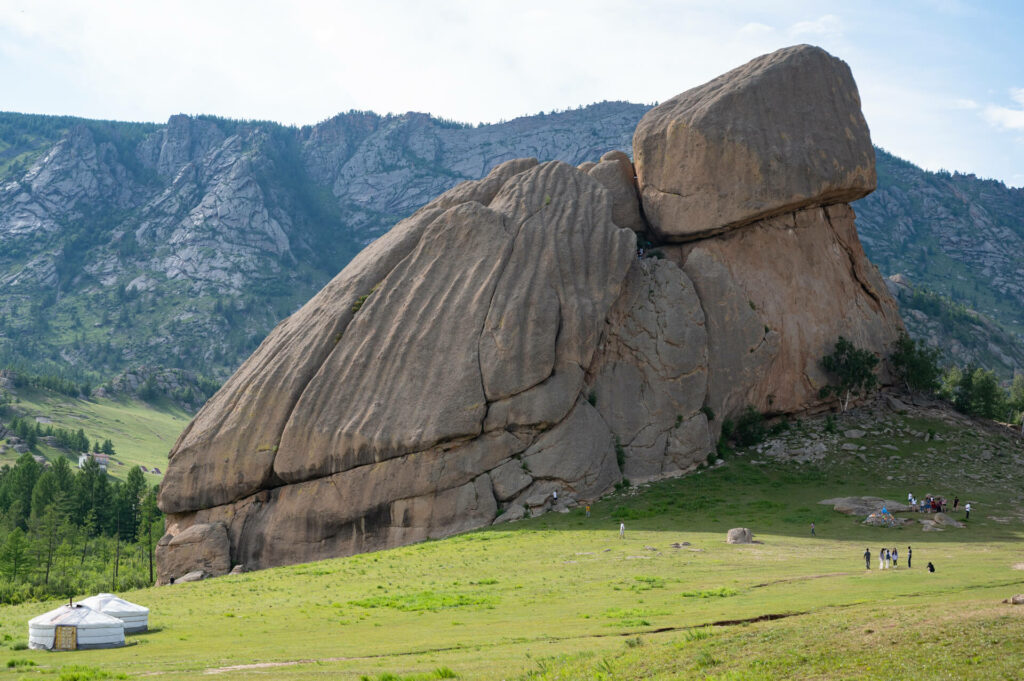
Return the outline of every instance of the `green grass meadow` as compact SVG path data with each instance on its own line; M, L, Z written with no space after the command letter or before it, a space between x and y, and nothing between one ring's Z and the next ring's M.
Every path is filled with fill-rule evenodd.
M0 679L217 678L422 680L440 678L485 679L1020 679L1024 673L1024 607L1000 602L1024 590L1024 491L1020 442L989 429L965 430L946 421L861 413L862 438L824 432L819 420L791 428L774 452L809 441L822 441L835 453L816 463L799 463L752 449L728 457L726 463L683 478L625 490L594 504L590 519L579 509L382 552L127 593L123 596L151 607L150 632L132 637L123 649L56 653L14 649L27 639L27 619L57 605L53 602L0 607ZM926 533L916 521L902 528L871 528L816 502L828 497L868 494L905 500L907 492L958 495L975 506L966 528ZM879 571L876 556L882 546L900 548L900 568ZM751 527L759 544L729 545L724 542L728 528ZM864 570L864 547L872 549L872 570ZM906 546L913 545L913 569L905 568ZM626 538L618 539L619 521L626 523ZM842 450L845 442L865 449Z

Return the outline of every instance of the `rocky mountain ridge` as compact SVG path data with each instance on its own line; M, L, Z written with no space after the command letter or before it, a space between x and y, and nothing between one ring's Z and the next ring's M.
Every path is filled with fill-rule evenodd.
M414 113L393 117L353 111L305 128L203 117L173 116L166 125L119 123L0 113L0 278L6 294L0 302L0 363L25 365L55 373L87 375L95 383L142 364L185 369L223 380L281 318L285 317L348 263L361 248L437 194L464 180L481 178L494 164L520 157L552 158L576 165L613 149L629 150L632 131L649 106L610 101L567 112L529 117L473 128ZM941 324L927 336L943 347L964 346L967 357L1009 376L1021 367L1024 292L1019 281L1024 233L1024 191L966 175L926 172L876 149L879 191L854 203L864 249L886 275L903 274L914 284L985 315L997 330L978 345L999 347L996 353L971 348L970 337L949 337Z

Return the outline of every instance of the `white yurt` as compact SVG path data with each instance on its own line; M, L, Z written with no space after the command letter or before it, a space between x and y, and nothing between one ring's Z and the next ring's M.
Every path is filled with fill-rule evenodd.
M79 603L94 610L121 620L124 624L124 630L126 634L142 632L148 630L148 619L149 611L147 607L135 604L109 593L100 593L93 597L83 599Z
M63 605L56 609L29 620L29 647L33 649L52 650L67 650L120 647L125 645L124 632L124 624L121 620L94 610L82 604L77 603Z

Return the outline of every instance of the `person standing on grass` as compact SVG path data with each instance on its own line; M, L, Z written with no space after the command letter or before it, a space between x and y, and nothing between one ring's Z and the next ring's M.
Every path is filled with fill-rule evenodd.
M910 568L912 567L912 551L911 546L908 545L907 550L907 567Z
M619 539L624 539L625 529L624 522L620 522L619 535Z
M879 559L880 561L880 570L884 570L885 568L885 551L886 551L883 547L880 551Z
M810 532L811 536L816 536L815 529L815 523L812 521L810 524Z
M898 551L896 547L894 547L891 552L893 568L896 568L898 563Z
M969 520L969 516L971 511L971 505L968 501L965 506L965 521Z
M871 556L870 549L866 548L864 553L864 557L866 566L866 570L870 570L870 560Z
M958 508L959 502L959 497L955 495L953 503L953 509L955 512Z
M891 555L890 551L887 547L885 550L885 556L886 568L888 569L892 567L891 560Z

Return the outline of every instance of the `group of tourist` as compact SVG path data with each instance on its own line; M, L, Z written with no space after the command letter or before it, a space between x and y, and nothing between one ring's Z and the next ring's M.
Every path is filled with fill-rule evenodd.
M894 569L898 567L898 549L894 546L892 549L886 548L879 549L879 569ZM867 570L871 570L871 560L872 554L869 548L866 548L864 553L865 565ZM907 567L912 569L912 556L913 554L911 546L907 546ZM930 561L926 567L930 573L935 571L934 565Z
M924 513L929 513L947 512L947 500L943 497L927 495L922 500L917 500L912 493L908 493L908 504L912 510ZM957 511L960 504L959 496L954 496L952 507L953 512ZM967 503L964 507L965 515L965 520L969 519L969 515L971 510L971 504Z

